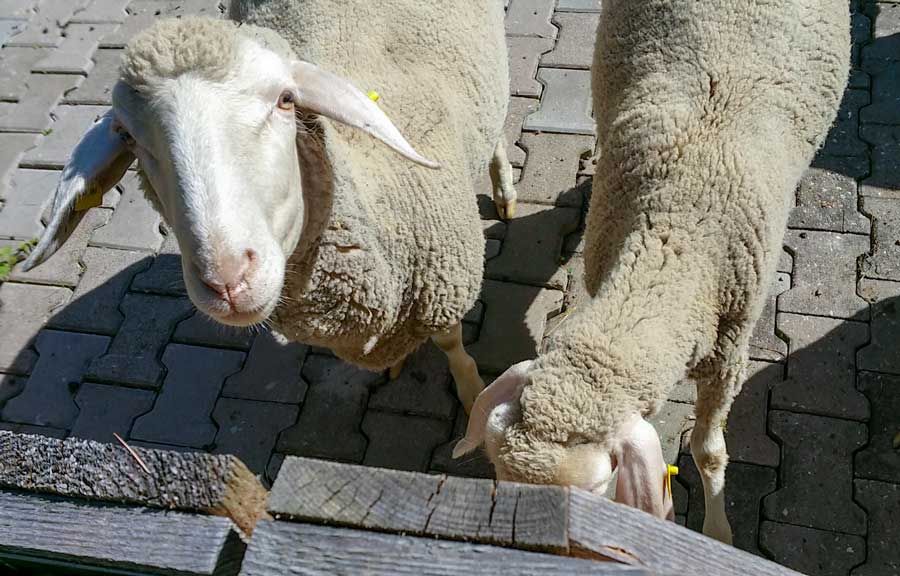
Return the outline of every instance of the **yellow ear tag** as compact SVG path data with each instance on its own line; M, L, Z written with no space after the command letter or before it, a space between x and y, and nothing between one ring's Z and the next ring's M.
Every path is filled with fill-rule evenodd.
M671 480L672 476L677 476L679 472L679 468L674 465L667 465L666 475L665 480L665 488L667 493L671 495L672 493L671 484Z
M74 210L77 211L85 211L101 205L103 200L103 192L98 190L87 194L85 194L76 199Z
M379 102L377 101L381 98L378 92L373 90L371 90L367 92L367 97L374 102Z

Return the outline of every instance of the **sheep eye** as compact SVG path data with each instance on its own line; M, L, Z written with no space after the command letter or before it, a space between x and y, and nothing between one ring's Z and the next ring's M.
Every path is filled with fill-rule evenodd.
M293 109L294 105L294 96L292 92L288 91L284 91L279 97L278 102L278 106L280 109L288 111Z

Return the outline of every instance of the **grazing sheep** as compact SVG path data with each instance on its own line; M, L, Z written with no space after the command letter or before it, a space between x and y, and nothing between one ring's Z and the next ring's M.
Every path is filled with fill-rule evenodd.
M586 232L585 281L590 298L559 327L541 357L512 367L478 397L464 438L455 449L457 457L484 442L499 478L530 482L571 484L603 493L617 468L616 499L663 517L672 517L671 496L663 489L666 470L657 433L645 419L659 410L675 383L690 378L697 386L696 421L691 440L692 453L703 480L706 503L705 533L728 543L732 539L722 496L727 456L723 430L730 406L742 385L752 329L761 311L778 258L795 188L835 117L849 70L849 14L844 0L749 1L716 5L689 0L604 0L593 63L593 95L600 150Z
M484 241L473 184L490 168L499 212L508 218L515 209L515 195L502 141L508 96L507 61L501 3L476 0L437 5L410 0L353 1L339 0L233 1L230 16L243 23L199 18L162 21L133 39L126 49L111 111L88 131L65 167L45 234L24 267L29 268L53 253L83 213L73 208L116 184L136 156L145 192L174 231L182 254L183 277L192 302L220 323L244 326L268 322L290 339L329 348L348 361L369 369L397 368L405 357L430 336L447 354L460 398L467 410L483 386L473 359L463 350L460 321L476 300L482 280ZM437 165L414 150L387 116L399 121L403 133L421 152L441 163ZM377 105L364 91L381 93Z

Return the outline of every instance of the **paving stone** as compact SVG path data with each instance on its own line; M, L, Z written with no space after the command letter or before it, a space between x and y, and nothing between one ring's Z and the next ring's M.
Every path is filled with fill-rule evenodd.
M52 256L39 266L27 272L23 272L20 265L15 268L10 276L11 280L35 283L64 285L74 287L79 281L83 268L80 262L91 234L93 230L107 222L111 215L110 211L102 208L96 208L88 211L81 220L67 241Z
M860 371L858 387L868 398L872 415L868 423L869 433L869 442L865 449L856 454L854 472L856 477L900 483L900 418L900 376Z
M53 113L56 119L52 127L52 131L33 149L26 154L23 159L23 164L32 167L62 168L71 155L72 151L93 123L105 114L108 110L108 106L67 106L63 105L56 108Z
M512 96L519 96L540 97L542 90L542 85L535 77L537 72L540 56L553 48L553 41L549 39L539 38L507 37L508 56L509 60L510 90Z
M790 314L779 314L778 325L790 342L791 352L787 369L787 379L774 387L771 403L772 407L827 416L863 420L869 416L865 398L855 387L855 351L868 341L868 328L866 324L821 317L805 316Z
M858 89L869 90L871 86L871 78L869 74L857 69L853 69L850 73L848 84L848 87L852 89Z
M20 394L8 400L0 416L5 421L65 429L70 427L79 411L72 396L81 380L85 369L91 360L103 353L111 339L101 336L44 330L39 333L35 343L38 359L33 371Z
M776 329L776 312L778 296L789 289L791 277L788 273L776 272L769 296L762 313L754 328L750 343L750 358L755 359L780 362L784 360L788 350L787 343L778 336Z
M250 329L223 325L216 322L204 314L198 311L188 318L179 323L172 338L173 342L206 346L235 348L248 351L253 341L256 333Z
M821 151L823 155L843 156L866 155L868 151L866 144L859 137L859 114L860 108L869 105L869 93L864 90L857 90L847 89L844 94L836 119L829 132Z
M126 8L131 0L93 0L87 6L75 11L68 23L105 23L110 22L119 23L123 22L127 16Z
M123 249L142 250L154 252L160 249L164 239L160 231L161 218L139 188L137 175L129 172L123 179L119 187L122 192L121 198L109 223L96 231L90 240L92 245Z
M362 431L369 440L363 463L368 466L423 472L427 472L434 448L446 441L451 428L450 421L373 411L369 409L366 413L361 425Z
M862 197L900 198L900 126L862 125L861 130L861 135L863 139L872 144L871 157L871 173L860 182L859 193Z
M279 472L284 460L285 455L277 453L272 453L266 468L264 481L267 483L267 488L271 488L277 478Z
M778 297L778 311L863 320L869 319L866 302L856 294L857 258L869 250L869 240L866 236L810 231L797 231L789 230L785 237L785 243L794 254L792 288Z
M91 332L110 335L115 335L124 318L119 310L119 306L135 274L149 266L149 255L137 252L88 247L80 259L84 272L69 303L49 320L48 325L55 328Z
M589 40L595 37L596 32L599 21L599 14L557 13L553 18L553 22L560 27L559 37L554 50L542 56L540 66L551 67L589 69L592 64L594 43Z
M862 53L863 45L869 42L871 38L871 21L869 17L859 11L858 7L853 6L855 0L851 0L851 45L851 68L858 68L862 62Z
M6 199L9 194L9 188L12 175L16 169L22 156L32 147L34 146L37 140L37 136L33 134L17 133L0 133L0 198ZM4 232L1 224L0 226L0 233Z
M164 235L162 247L148 270L137 275L132 286L132 290L175 296L183 296L187 294L183 278L180 253L174 232L169 232Z
M841 173L814 168L810 168L803 177L797 191L797 206L793 208L789 221L789 227L830 231L836 232L868 234L870 229L870 220L858 210L857 185L853 177Z
M119 309L125 317L107 353L93 362L88 370L90 379L105 382L121 383L156 388L163 374L163 368L157 360L177 322L186 316L194 308L187 298L171 298L151 295L128 293L123 299ZM180 349L200 349L182 346Z
M874 227L872 235L872 253L863 256L862 272L866 277L879 279L900 281L900 199L886 198L863 198L863 208L873 219Z
M480 326L469 322L464 322L462 332L463 345L467 347L478 340L480 332Z
M659 436L665 461L673 464L677 462L683 435L694 426L694 407L688 404L666 401L660 411L648 420L655 428Z
M574 70L550 68L539 68L537 78L546 88L542 97L540 109L526 117L524 130L589 135L594 135L594 122L591 115L592 106L590 94L590 72L586 70Z
M20 284L12 282L0 283L0 324L3 328L3 338L0 338L0 370L20 374L30 373L38 356L30 347L32 340L50 316L68 301L72 293L67 288Z
M0 422L0 430L4 430L20 434L40 435L59 439L63 439L68 435L68 430L23 424Z
M780 489L763 500L763 514L768 519L813 528L863 536L866 532L866 513L852 500L852 454L866 443L866 428L864 424L838 419L773 410L769 415L769 430L781 441L782 457L780 472Z
M215 18L221 18L223 14L219 7L220 0L133 0L128 4L127 11L128 15L120 26L112 33L104 37L100 43L101 48L124 48L126 43L139 32L154 24L158 19L169 18L180 18L188 14L202 15Z
M520 361L536 357L539 351L548 316L561 308L563 297L562 292L517 284L485 280L480 298L485 302L485 316L478 341L467 349L476 360L481 371L493 374L500 374L510 366Z
M558 0L557 9L558 12L599 12L601 3L600 0Z
M103 49L93 52L93 58L94 66L89 75L78 88L64 96L63 104L86 104L111 106L112 90L119 76L119 65L123 50L115 49Z
M852 571L853 576L877 576L900 573L900 549L897 545L900 540L900 528L897 524L897 519L900 515L900 485L858 479L855 483L855 494L857 499L867 511L869 527L867 542L866 562Z
M243 369L226 380L223 390L223 396L227 397L272 402L301 403L308 387L301 376L301 369L309 347L292 341L288 342L276 337L270 332L266 331L259 334L254 340Z
M387 381L373 390L368 406L372 409L447 419L452 418L457 402L446 356L429 339L406 359L402 372L396 379Z
M304 364L302 375L309 385L304 404L297 424L281 433L276 449L279 453L338 460L360 463L363 459L367 442L359 427L366 409L370 389L383 378L382 374L369 372L353 366L334 357L309 355Z
M900 339L900 283L863 279L860 284L860 294L871 303L872 317L870 326L871 338L867 346L860 350L857 355L858 368L862 370L871 370L896 374L900 374L900 354L897 353Z
M97 48L100 38L113 31L117 25L111 24L72 24L66 27L64 40L46 57L35 64L31 72L41 73L78 74L88 75L92 71L94 64L91 56Z
M862 123L879 124L900 124L900 61L871 77L871 105L863 107L860 111L860 119Z
M498 256L501 250L502 244L499 240L487 239L485 243L485 248L484 257L485 261L490 260Z
M730 461L777 467L780 459L780 450L778 444L766 432L768 402L770 390L783 381L784 365L755 361L750 361L747 371L747 378L740 393L734 402L727 421L726 440Z
M8 374L0 374L0 413L8 400L21 393L24 388L26 381L25 377Z
M506 16L506 33L510 36L527 36L554 39L557 35L557 29L551 22L551 18L555 5L555 0L511 0Z
M846 576L852 567L860 563L865 558L866 542L862 537L806 528L799 526L763 521L760 527L760 547L771 555L772 559L778 563L803 573L818 576Z
M45 208L49 203L58 182L60 171L18 169L12 172L8 187L4 191L2 198L4 202L0 215L0 236L25 240L38 237L43 230L41 216Z
M75 397L75 402L80 410L71 430L71 436L109 443L115 441L114 432L126 438L135 418L151 410L156 394L152 391L90 383L83 383Z
M539 100L529 98L511 97L509 104L508 111L504 129L507 141L507 155L510 162L514 167L521 167L525 164L526 154L524 149L517 145L521 135L524 121L526 115L536 110L539 106Z
M0 46L1 46L9 41L15 36L25 29L26 25L26 22L21 20L12 20L2 19L0 22Z
M520 140L528 155L521 180L516 186L519 202L530 202L580 208L584 203L585 186L578 186L576 180L581 154L590 151L594 143L593 137L552 134L536 134L524 133Z
M4 47L0 52L0 100L8 102L14 102L23 100L29 88L30 80L30 70L34 64L49 54L50 50L45 48L21 47ZM32 96L40 93L35 91Z
M457 442L465 436L467 420L464 410L457 410L454 426L449 441L436 448L433 454L430 470L434 472L444 473L448 475L481 478L494 478L494 470L482 449L476 450L458 459L452 459L452 451Z
M214 405L225 378L239 370L244 360L243 352L172 344L167 346L161 362L166 366L167 374L152 411L136 419L130 436L139 440L172 444L197 448L204 448L213 442L217 431L211 417Z
M516 218L507 223L508 228L500 255L487 263L485 276L490 279L519 282L539 286L561 289L565 287L567 280L566 270L560 266L563 239L565 235L575 230L580 218L579 210L572 208L555 208L531 204L519 204Z
M900 39L898 35L900 31L900 7L894 3L880 2L876 3L872 2L867 7L875 10L871 14L874 20L872 28L872 42L862 48L862 56L863 68L868 71L880 71L895 62L900 61Z
M41 132L49 130L53 122L50 113L60 100L64 92L78 86L82 80L82 76L72 75L29 74L26 80L27 86L21 95L19 102L0 102L0 131L21 132Z
M777 487L776 469L730 461L726 471L725 494L726 514L732 527L734 547L759 555L760 551L757 545L760 519L760 501ZM678 464L679 468L678 481L689 487L690 495L686 518L686 526L698 532L702 531L704 512L704 498L701 478L690 454L682 454ZM673 490L676 506L681 501L687 500L675 491L678 484L673 482Z
M89 0L71 0L62 2L58 0L39 0L29 12L29 19L23 31L18 34L7 42L6 46L47 46L52 47L59 46L62 41L62 34L61 23L67 22L74 12L86 4Z
M264 474L279 433L296 422L299 409L297 405L273 403L225 398L220 398L216 404L213 414L213 419L218 425L218 431L215 437L215 453L232 454L238 457L255 473Z

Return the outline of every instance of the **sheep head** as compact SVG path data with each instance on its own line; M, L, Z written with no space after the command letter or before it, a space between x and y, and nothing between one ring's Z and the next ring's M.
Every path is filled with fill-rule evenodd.
M38 244L24 265L26 271L51 256L65 240L83 215L84 197L97 198L117 183L136 157L145 193L175 233L182 256L182 270L189 297L200 310L223 324L243 326L261 323L273 312L280 298L287 260L295 248L305 221L297 143L297 122L301 113L320 115L367 132L413 162L433 168L438 165L418 155L378 106L348 81L295 57L285 41L272 31L205 18L162 21L133 39L124 53L120 77L113 91L113 107L86 132L66 165L53 200L50 219Z
M528 424L523 405L523 395L529 386L532 361L525 361L511 367L480 393L472 408L465 437L454 448L453 457L457 458L473 450L483 443L499 480L549 484L570 485L604 495L616 471L616 501L645 511L661 518L673 519L674 515L671 495L664 488L667 471L658 435L652 425L636 412L632 414L607 437L599 441L569 430L566 422L557 422L550 432Z

